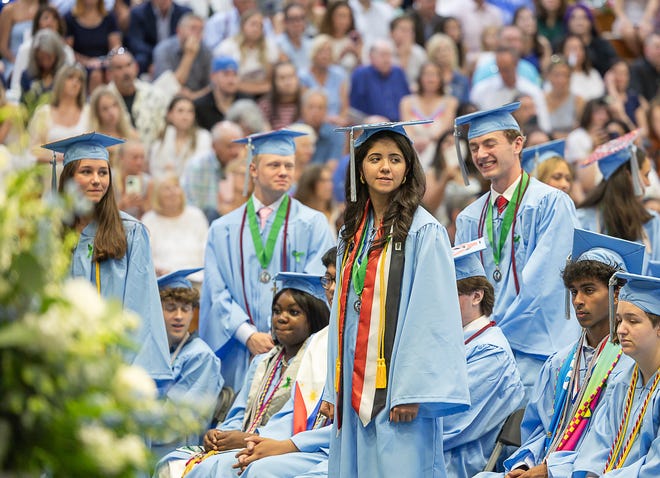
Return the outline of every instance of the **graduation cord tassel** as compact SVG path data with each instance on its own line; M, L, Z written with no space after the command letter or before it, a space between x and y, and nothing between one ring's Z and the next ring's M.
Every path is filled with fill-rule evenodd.
M387 387L387 371L384 353L385 319L385 298L386 294L385 277L385 260L387 256L387 250L390 240L387 240L381 253L379 268L380 268L379 281L380 295L379 299L380 305L380 315L378 335L378 353L376 373L376 379L375 383L376 389L383 389Z

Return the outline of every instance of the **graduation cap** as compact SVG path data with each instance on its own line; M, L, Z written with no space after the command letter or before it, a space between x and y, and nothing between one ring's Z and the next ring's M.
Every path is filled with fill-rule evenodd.
M419 120L415 121L389 122L355 125L347 127L335 128L335 132L349 132L349 159L350 157L349 167L350 201L353 202L357 201L356 179L355 148L360 146L370 137L377 133L384 131L389 131L403 136L413 145L412 141L408 136L403 126L432 123L432 120ZM362 134L355 139L355 132L362 130Z
M521 159L522 166L525 171L530 174L542 163L552 158L558 157L564 159L565 139L560 139L529 147L522 150Z
M309 294L327 303L325 291L322 285L321 280L321 276L302 273L288 272L281 272L276 275L275 280L281 282L281 286L278 290L289 289L295 289Z
M62 153L64 156L64 166L73 161L84 159L95 159L109 161L109 154L106 148L118 144L124 143L126 140L117 138L100 133L92 132L60 140L42 145L43 148L53 151L53 158L51 162L52 168L52 188L54 192L57 188L56 167L55 153Z
M192 284L186 277L203 269L204 268L192 268L190 269L184 269L173 272L160 277L157 280L159 290L174 288L183 288L192 289Z
M614 340L616 333L616 323L614 307L614 299L613 286L617 283L617 279L622 279L626 280L626 284L620 289L618 299L622 301L630 302L644 311L651 314L660 315L660 279L658 278L623 272L616 272L610 280L610 332L611 340Z
M647 274L651 276L656 278L660 278L660 261L657 261L649 260L647 266Z
M460 126L469 125L467 139L469 140L492 132L511 129L520 131L519 125L511 113L520 107L520 102L513 102L499 107L488 110L475 112L465 115L459 117L454 120L454 132L456 148L463 177L466 186L469 184L465 162L461 152L459 140L464 137Z
M617 238L581 229L574 229L572 257L575 262L587 260L594 260L611 266L619 270L635 274L641 274L644 260L645 249L644 245L634 242Z
M284 156L295 155L295 145L294 138L306 135L306 133L284 129L279 130L253 134L241 139L235 140L233 142L247 145L248 151L246 166L246 172L243 195L247 196L249 181L249 167L252 161L254 155L263 154L272 154Z
M483 265L475 253L485 249L487 246L483 237L476 240L456 246L452 248L452 254L455 263L456 281L473 277L487 277Z
M626 162L630 163L631 172L634 192L636 196L641 196L643 193L639 175L639 168L636 154L637 148L634 142L638 137L640 130L638 129L610 141L596 148L590 156L582 163L582 168L597 161L599 169L606 181Z

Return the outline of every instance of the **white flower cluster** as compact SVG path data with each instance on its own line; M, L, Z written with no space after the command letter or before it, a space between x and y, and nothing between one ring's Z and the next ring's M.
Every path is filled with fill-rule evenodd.
M110 476L119 475L124 469L144 469L148 463L148 452L143 440L135 435L118 436L111 430L104 426L96 424L82 426L79 431L79 437L88 455L95 459L104 473Z

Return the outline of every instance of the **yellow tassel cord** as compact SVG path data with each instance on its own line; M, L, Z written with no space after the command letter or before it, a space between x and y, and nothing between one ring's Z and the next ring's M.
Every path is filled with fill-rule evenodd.
M100 272L100 265L98 261L96 261L95 264L95 271L96 281L97 291L100 297L101 293L101 289Z
M378 335L378 354L376 376L376 389L383 389L387 387L387 370L384 355L385 314L385 299L386 295L385 284L385 261L387 254L387 248L389 244L388 240L384 246L380 259L379 269L380 269L379 279L380 297L379 295L380 309L380 317Z

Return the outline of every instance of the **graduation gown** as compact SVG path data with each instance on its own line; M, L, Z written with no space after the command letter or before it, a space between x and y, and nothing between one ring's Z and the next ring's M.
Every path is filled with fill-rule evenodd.
M494 447L497 436L505 420L512 412L521 407L524 396L524 390L511 349L499 327L491 327L468 343L466 347L468 378L471 406L467 411L443 418L443 438L444 456L447 469L447 476L453 478L470 478L483 469ZM467 341L476 330L466 331L464 337ZM483 321L486 325L490 319L484 317Z
M329 465L329 477L363 477L384 476L445 477L446 473L442 450L442 416L467 410L469 402L465 356L453 261L446 230L422 207L416 210L405 244L405 264L401 283L399 311L387 382L387 396L385 406L365 428L351 405L352 377L359 316L352 306L357 297L350 283L346 305L343 356L343 392L342 427L338 430L334 420ZM328 375L324 398L331 403L337 403L334 385L337 353L339 286L334 298L330 321L328 349ZM390 408L404 404L420 404L418 415L411 423L394 423L389 421ZM336 270L341 271L341 253L346 245L340 242Z
M617 433L618 428L622 420L627 391L632 375L633 368L630 366L628 373L622 375L612 385L612 389L606 402L597 411L594 417L594 423L584 440L583 445L575 460L572 475L562 475L580 478L585 477L590 472L602 477L613 478L617 477L626 478L654 478L660 476L660 387L656 388L651 398L644 416L639 433L622 468L603 474L608 455ZM650 378L644 386L638 381L633 400L632 412L627 429L631 429L638 415L641 406L649 390L655 376Z
M573 231L577 224L574 205L568 195L531 177L529 185L520 203L513 228L515 262L520 291L516 292L511 256L512 241L510 231L502 250L500 268L503 279L499 282L492 280L495 291L496 300L492 318L502 330L514 352L521 352L544 360L569 342L575 341L579 334L579 325L574 321L567 321L564 317L564 287L561 277L561 272L572 249ZM495 268L492 247L488 242L485 224L480 230L480 222L489 194L485 194L460 212L456 222L456 245L485 236L487 241L487 247L481 254L487 277L491 280ZM493 230L497 238L501 220L495 218ZM521 372L524 384L533 383L536 373L531 380Z
M646 249L644 262L643 275L649 275L648 264L649 261L660 261L660 216L657 212L650 210L646 210L652 215L652 219L643 225L644 230L650 243L650 249ZM603 231L602 224L599 218L598 210L595 208L581 208L577 210L577 216L582 228L586 230L603 234L607 234L606 231ZM642 243L642 240L636 242Z
M125 308L138 314L142 320L139 327L132 332L131 339L139 347L136 352L129 352L126 357L127 361L144 368L155 381L172 380L169 349L148 235L143 224L129 215L120 211L120 215L127 239L127 252L122 259L110 259L100 263L100 292L103 297L120 300ZM98 226L97 222L93 221L84 228L73 252L71 267L71 276L86 278L96 287L95 266L91 258L93 249L94 240Z
M246 295L254 325L259 332L269 333L273 292L273 282L263 283L258 280L262 269L257 258L247 219L241 232L241 227L246 204L213 222L210 229L205 256L204 279L201 296L199 330L200 336L211 348L222 361L223 374L226 385L238 390L243 383L250 355L246 346L234 337L241 324L249 323L245 301ZM282 263L283 225L274 247L272 259L267 269L272 279L280 271L301 272L321 275L326 271L321 261L322 255L335 243L324 215L291 198L286 243L286 266ZM265 227L261 232L262 243L265 243L276 216L275 212L268 217ZM240 251L241 235L243 246L243 265Z

